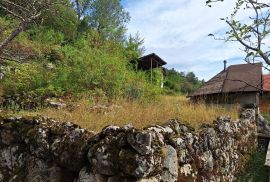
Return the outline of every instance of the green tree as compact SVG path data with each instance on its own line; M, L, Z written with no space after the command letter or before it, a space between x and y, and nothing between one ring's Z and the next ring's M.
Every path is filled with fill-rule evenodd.
M243 47L243 49L246 53L246 62L254 61L260 57L266 64L270 65L270 50L268 45L268 41L270 37L270 3L262 0L235 0L235 6L233 11L230 16L225 18L221 18L221 20L225 21L229 27L229 29L226 33L225 38L221 38L222 40L229 41L235 41L240 43ZM249 20L244 19L240 19L238 15L243 12L249 14ZM211 7L213 3L217 2L221 2L225 0L206 0L207 5ZM213 34L209 34L210 36L214 36ZM221 39L216 37L215 37L217 39Z
M1 0L0 3L0 8L6 12L8 14L20 20L20 22L18 26L12 31L10 35L5 38L1 43L0 41L0 53L3 52L4 48L6 48L9 43L15 38L23 31L29 27L32 23L42 16L42 14L51 9L52 6L58 3L62 3L62 1L60 0L55 1L53 0L38 0L40 1L32 0Z
M91 27L99 32L103 37L104 38L108 40L113 40L121 42L125 41L126 25L130 19L129 13L125 11L122 5L121 4L120 0L96 0L92 3L91 8L91 9L87 10L89 11L89 23L90 27Z
M186 74L182 73L184 72L179 72L174 69L166 69L166 73L165 82L164 84L165 88L177 93L189 93L193 91L199 87L202 83L203 82L199 80L193 72L190 72Z
M93 1L94 0L74 0L72 4L73 4L74 9L75 9L77 14L78 22L82 20L81 19L83 18L83 16L87 15L87 12L90 8Z
M41 24L47 27L51 28L64 34L66 40L70 40L74 39L77 34L77 30L78 24L76 13L68 0L65 1L68 1L64 4L57 4L53 6L52 7L50 11L48 11L42 15L41 20L42 18Z
M145 51L145 47L143 45L144 41L145 40L141 38L138 33L134 36L130 35L128 39L125 42L125 46L126 48L125 53L128 60L133 61L137 61L137 59L141 57Z

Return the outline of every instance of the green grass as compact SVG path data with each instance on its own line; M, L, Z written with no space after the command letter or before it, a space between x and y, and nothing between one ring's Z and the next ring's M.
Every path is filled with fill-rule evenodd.
M246 173L239 177L238 182L268 182L268 171L266 167L264 165L265 161L266 153L265 151L257 151L252 157L249 163L248 162Z
M269 122L270 122L270 114L268 113L262 112L261 115ZM269 124L270 124L270 123L269 123Z

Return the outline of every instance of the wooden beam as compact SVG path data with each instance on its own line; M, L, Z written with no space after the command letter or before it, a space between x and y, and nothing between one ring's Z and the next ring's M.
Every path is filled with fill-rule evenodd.
M266 157L265 166L270 167L270 146L268 143L268 147Z
M161 67L161 89L165 88L164 87L164 77L163 72Z

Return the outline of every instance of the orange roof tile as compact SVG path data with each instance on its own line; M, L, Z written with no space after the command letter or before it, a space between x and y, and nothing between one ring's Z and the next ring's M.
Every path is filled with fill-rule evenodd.
M268 75L263 75L263 91L270 91L270 74L266 74Z

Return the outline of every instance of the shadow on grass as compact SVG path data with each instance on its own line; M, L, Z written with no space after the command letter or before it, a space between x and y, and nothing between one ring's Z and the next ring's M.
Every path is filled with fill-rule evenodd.
M259 150L254 154L252 158L248 164L246 172L241 176L239 177L238 182L268 182L268 171L266 167L264 165L266 156L266 152L261 150Z

